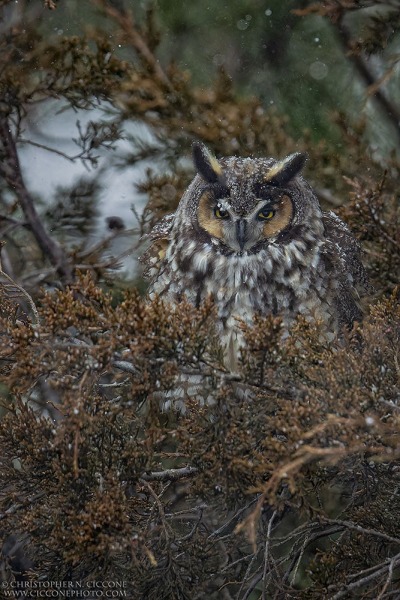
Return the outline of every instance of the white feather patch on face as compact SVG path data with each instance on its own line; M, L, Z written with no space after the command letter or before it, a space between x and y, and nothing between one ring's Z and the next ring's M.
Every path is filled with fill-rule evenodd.
M225 199L218 199L216 205L217 208L221 210L221 209L224 210L229 211L231 210L231 206L230 205Z

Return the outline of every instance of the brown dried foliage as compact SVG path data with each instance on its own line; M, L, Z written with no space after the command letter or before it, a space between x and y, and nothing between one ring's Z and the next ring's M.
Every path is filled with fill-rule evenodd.
M74 287L42 297L38 326L2 318L1 355L13 363L3 381L15 398L4 405L6 413L0 422L2 527L8 531L31 531L31 547L35 577L90 579L101 564L104 577L129 581L131 598L219 598L223 586L236 595L240 587L294 594L307 582L309 597L320 597L327 589L339 594L341 586L362 579L361 573L370 567L376 574L374 584L383 586L400 540L396 536L396 518L388 515L397 510L398 462L400 309L397 295L376 305L363 326L332 348L318 342L318 327L299 321L291 339L282 343L279 320L258 318L253 329L245 331L250 343L242 355L242 378L232 381L222 366L217 342L212 335L214 315L211 303L197 311L185 303L173 310L158 301L148 304L132 291L117 305L86 276ZM214 403L210 406L188 399L185 415L161 407L185 371L200 376L205 399L212 393ZM269 541L269 556L264 557L266 534ZM334 544L329 542L334 532L341 534ZM373 598L367 586L363 598Z
M101 256L108 243L101 241L93 251L53 252L53 271L44 280L58 284L60 255L75 277L65 288L44 293L34 287L39 319L24 288L1 279L0 352L2 411L0 422L0 531L5 540L0 574L10 580L25 576L50 580L94 580L101 568L103 580L126 580L130 599L265 598L389 598L397 593L400 561L399 443L400 313L398 296L400 251L397 187L399 163L394 155L384 163L369 150L363 122L350 124L342 114L333 117L344 142L340 154L325 140L315 143L307 130L298 142L289 135L287 117L264 109L258 99L236 97L228 77L221 71L211 89L194 89L189 75L174 65L163 67L155 54L160 37L151 10L141 25L115 3L95 0L116 37L135 58L123 59L113 51L105 31L91 28L87 36L47 40L18 26L0 44L4 60L0 90L3 130L13 131L16 152L24 110L31 102L58 95L75 107L91 107L95 96L111 101L120 112L112 128L82 132L81 159L95 161L94 150L117 139L125 119L136 119L153 128L157 147L137 146L127 163L164 152L172 168L170 174L148 173L138 189L150 198L138 228L144 234L161 216L173 211L192 173L175 164L194 137L209 143L217 154L281 156L295 150L308 150L313 171L308 175L325 207L343 205L339 212L360 239L376 295L364 321L330 347L320 342L319 326L298 320L290 338L283 343L279 318L256 318L253 329L243 326L248 345L241 355L241 377L232 377L223 367L211 302L197 310L185 303L171 309L159 301L148 303L134 290L113 296L85 272L91 270L101 282L109 265ZM34 201L23 187L9 189L13 199L1 219L17 228L15 213L23 195L28 209ZM337 21L358 2L325 2L309 7ZM30 221L25 264L31 265L32 245L46 246L46 232L37 229L37 218ZM2 174L10 181L21 174L3 146ZM8 536L15 536L19 549L12 554L6 551ZM83 263L84 275L75 273L74 265ZM188 393L196 379L197 394Z

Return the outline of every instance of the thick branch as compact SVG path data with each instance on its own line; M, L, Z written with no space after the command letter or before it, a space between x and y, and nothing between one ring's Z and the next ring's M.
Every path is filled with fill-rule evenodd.
M55 268L64 284L70 283L73 279L72 268L64 251L48 234L35 208L33 199L26 187L23 179L15 141L7 117L3 116L0 119L0 137L4 152L4 156L0 165L0 174L14 191L19 201L21 208L35 238L44 255L48 257L51 263Z

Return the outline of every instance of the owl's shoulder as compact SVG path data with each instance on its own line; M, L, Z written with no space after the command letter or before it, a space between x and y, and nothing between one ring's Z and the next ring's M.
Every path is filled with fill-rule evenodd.
M164 216L160 221L156 223L150 232L141 237L142 241L150 241L150 244L146 251L142 254L139 260L144 266L143 278L147 279L151 279L156 276L164 260L166 251L171 239L171 234L175 216L175 212Z
M327 212L322 212L322 218L326 237L336 243L341 247L349 249L354 252L360 252L360 245L355 237L345 222L337 215L332 211Z
M161 218L161 220L156 223L149 233L145 234L142 238L144 240L148 239L153 241L160 239L169 239L172 229L175 216L175 213L170 213Z

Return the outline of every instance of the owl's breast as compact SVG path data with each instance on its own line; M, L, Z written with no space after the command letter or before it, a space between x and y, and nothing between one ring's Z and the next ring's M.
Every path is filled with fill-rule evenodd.
M271 245L254 254L222 254L211 244L190 241L169 247L164 264L151 291L170 301L175 302L185 297L197 307L209 296L215 301L222 329L231 329L239 319L251 324L254 314L268 315L280 315L288 326L298 313L325 321L330 320L330 311L327 285L334 287L335 283L325 272L318 242L308 246L303 242L297 241L285 246Z

